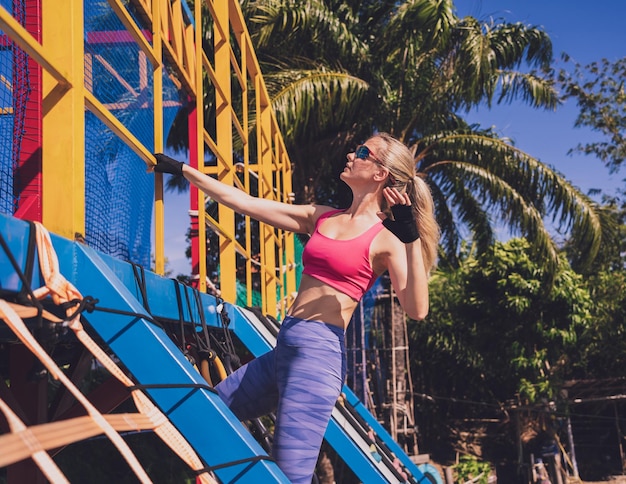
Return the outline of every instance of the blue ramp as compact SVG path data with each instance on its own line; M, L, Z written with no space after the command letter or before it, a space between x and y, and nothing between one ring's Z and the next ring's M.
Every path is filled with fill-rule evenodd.
M132 374L135 382L140 385L187 440L207 466L215 469L215 473L222 482L261 483L288 483L289 481L242 424L237 420L159 325L155 324L140 302L97 252L84 245L51 235L52 241L58 257L61 273L85 296L97 298L96 311L83 313L84 318L110 348ZM33 289L42 286L37 259L29 250L30 227L28 223L0 214L0 233L7 244L12 257L23 273L31 262L35 262L30 282ZM0 294L19 293L23 287L8 253L0 249ZM172 287L172 280L162 279L162 287Z

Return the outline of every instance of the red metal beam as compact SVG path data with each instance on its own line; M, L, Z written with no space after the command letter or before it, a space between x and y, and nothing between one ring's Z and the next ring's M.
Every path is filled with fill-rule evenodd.
M42 76L41 67L32 58L28 57L27 63L30 92L26 95L25 116L22 132L14 132L14 143L19 143L19 151L15 176L15 190L17 198L17 206L14 216L21 219L42 222L42 216L42 88ZM41 42L42 33L40 0L28 0L25 6L25 27L35 39ZM14 86L14 99L16 91L25 90L26 86Z

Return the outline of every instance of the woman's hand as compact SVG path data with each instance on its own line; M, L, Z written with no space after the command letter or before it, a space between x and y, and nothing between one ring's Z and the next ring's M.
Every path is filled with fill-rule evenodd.
M182 175L182 168L184 163L176 160L166 155L159 153L154 154L157 164L153 166L155 172L163 173L167 173L175 175Z
M412 243L420 237L410 199L408 193L400 193L396 188L390 187L386 187L383 191L386 200L390 206L393 217L393 220L388 218L383 218L383 225L404 243Z

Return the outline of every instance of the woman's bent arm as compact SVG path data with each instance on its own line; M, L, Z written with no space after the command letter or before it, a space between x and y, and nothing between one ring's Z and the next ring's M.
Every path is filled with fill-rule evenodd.
M398 243L389 259L388 269L392 284L402 307L409 317L416 320L422 320L427 316L429 308L428 277L424 264L421 249L421 243L419 239L407 244Z

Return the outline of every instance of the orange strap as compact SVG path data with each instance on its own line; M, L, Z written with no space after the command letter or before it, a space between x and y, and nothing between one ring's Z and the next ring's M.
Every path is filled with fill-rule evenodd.
M75 442L93 437L102 433L100 428L90 416L84 416L26 427L12 411L4 401L0 400L0 409L10 423L11 433L0 435L0 447L4 450L0 455L0 468L30 457L34 457L35 453L65 446ZM126 414L107 414L103 417L119 432L126 431L152 430L154 426L150 418L137 414Z
M69 483L61 471L49 455L45 451L38 437L32 434L32 432L19 418L4 401L0 399L0 409L4 414L9 425L11 433L0 436L0 448L4 449L0 455L0 467L31 457L48 480L55 483ZM21 452L23 448L27 452Z
M99 426L102 433L106 434L128 463L141 482L147 483L151 482L145 471L123 439L84 395L69 379L40 345L28 329L24 322L10 306L4 300L0 299L0 316L29 350L38 357L41 362L55 379L60 380L67 389L85 409L94 422Z
M150 419L153 425L152 429L176 454L194 470L199 471L205 467L191 446L175 427L145 394L137 389L130 391L138 411ZM45 287L55 303L59 304L77 299L82 300L82 296L78 290L61 275L55 250L52 245L48 231L40 223L35 223L40 264L40 269L45 282ZM69 323L69 327L73 330L77 338L108 371L127 387L134 386L134 382L129 378L109 356L89 335L84 329L80 319L80 314L76 314ZM201 482L212 484L216 482L206 471L198 476ZM72 310L68 309L68 314Z

